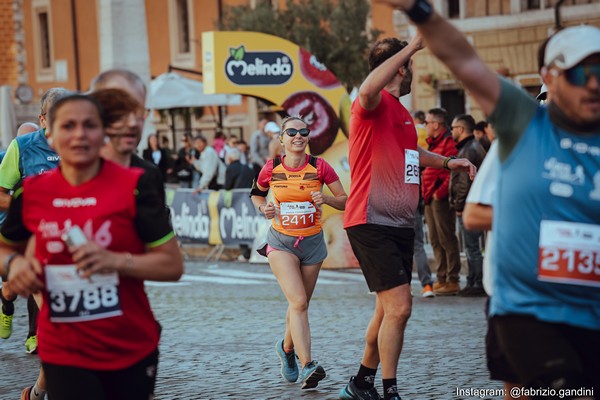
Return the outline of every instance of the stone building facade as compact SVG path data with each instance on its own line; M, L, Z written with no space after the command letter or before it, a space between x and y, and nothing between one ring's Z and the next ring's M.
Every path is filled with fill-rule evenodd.
M167 71L170 67L198 71L202 70L201 32L215 30L224 7L246 4L254 5L258 0L0 0L0 85L30 88L34 103L44 91L51 87L60 86L75 90L87 90L92 77L104 69L115 67L127 67L134 70L147 80ZM537 63L537 47L555 28L554 4L558 0L433 0L434 6L466 34L484 60L495 70L511 78L534 93L540 86ZM414 57L414 91L404 102L412 109L426 109L442 105L452 114L467 112L481 119L481 110L444 67L426 49ZM373 5L369 26L383 31L382 36L396 35L408 39L415 30L401 12L392 12L385 6ZM566 26L583 23L600 25L600 0L565 0L561 12L561 23ZM255 116L261 105L253 99L245 98L241 106L229 107L225 110L224 127L238 130L247 137L256 127ZM285 0L271 0L273 7L285 7ZM18 114L31 113L31 108L18 108ZM202 120L193 122L199 127L204 127ZM213 110L203 118L210 119Z

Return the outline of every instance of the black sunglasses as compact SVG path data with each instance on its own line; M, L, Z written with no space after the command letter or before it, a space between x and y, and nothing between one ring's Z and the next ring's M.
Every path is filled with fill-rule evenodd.
M600 83L600 64L594 64L590 65L579 65L564 71L565 79L571 84L575 86L582 87L586 85L589 79L594 75Z
M294 137L299 133L302 137L306 137L309 135L310 131L311 130L307 128L297 129L293 128L289 128L283 131L290 137Z

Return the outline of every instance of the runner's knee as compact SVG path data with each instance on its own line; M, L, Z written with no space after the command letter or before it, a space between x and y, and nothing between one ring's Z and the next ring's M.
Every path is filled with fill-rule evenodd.
M308 301L306 296L295 296L288 299L288 301L289 307L291 312L303 312L307 311L308 307Z
M385 317L395 320L400 323L406 324L411 316L412 308L411 304L401 304L390 308L386 310Z

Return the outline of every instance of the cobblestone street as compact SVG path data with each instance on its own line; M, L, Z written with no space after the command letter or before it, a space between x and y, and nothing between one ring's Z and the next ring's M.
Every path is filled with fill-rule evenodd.
M284 333L285 300L268 266L238 263L211 263L187 262L185 275L179 283L147 283L147 290L155 313L163 328L156 398L160 400L183 399L336 399L339 391L351 376L357 372L363 347L363 336L373 308L375 297L369 294L362 275L355 271L322 271L310 308L313 356L327 370L327 377L313 391L302 391L299 384L285 384L279 373L279 362L274 350L274 344ZM456 388L501 388L500 383L489 380L485 363L483 340L485 329L484 309L485 299L452 297L427 299L418 297L420 290L418 280L413 278L414 310L406 332L404 348L398 371L399 392L404 400L439 399L458 399ZM1 342L0 385L0 400L18 399L22 388L33 383L37 375L38 360L24 353L27 319L26 302L20 298L16 303L13 337ZM376 382L381 393L381 373L379 369Z

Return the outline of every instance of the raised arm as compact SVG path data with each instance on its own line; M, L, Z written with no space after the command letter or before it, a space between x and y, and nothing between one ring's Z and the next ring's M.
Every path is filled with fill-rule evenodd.
M409 44L399 52L384 62L372 71L369 74L360 87L358 95L359 101L362 107L367 110L371 110L377 107L381 99L381 90L387 85L402 66L409 61L410 57L423 47L423 39L418 33Z
M456 27L440 16L437 12L433 11L431 15L424 21L417 24L418 31L422 34L428 49L445 64L456 78L461 81L467 90L471 93L486 115L491 114L500 95L500 84L497 76L479 57L464 35ZM374 0L375 3L387 4L391 7L405 11L409 16L414 15L415 7L421 6L427 0ZM419 7L423 9L427 7Z

